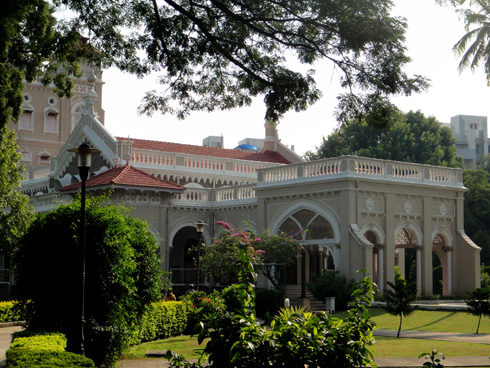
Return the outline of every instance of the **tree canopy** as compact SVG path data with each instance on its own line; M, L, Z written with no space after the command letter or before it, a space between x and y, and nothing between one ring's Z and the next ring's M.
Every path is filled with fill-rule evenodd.
M81 57L99 67L114 66L141 77L157 71L163 92L149 91L140 107L141 113L172 112L182 119L192 111L226 109L249 105L254 96L264 96L267 121L277 122L285 112L291 110L302 111L319 99L322 93L316 86L313 69L306 70L320 60L329 60L347 93L339 96L339 117L345 119L364 115L371 116L373 124L385 125L393 109L388 99L391 95L417 92L427 87L427 81L421 76L409 76L402 70L410 60L404 43L407 24L403 18L391 15L392 2L388 0L346 0L338 3L319 0L279 0L275 1L239 0L119 0L94 2L90 0L60 0L53 2L45 0L7 0L1 16L0 63L7 87L2 93L12 95L8 102L14 120L18 115L21 100L20 89L23 77L28 81L41 76L44 82L54 81L60 94L70 94L70 82L66 75L77 72L74 61ZM53 10L61 10L58 23L53 16ZM292 67L291 60L299 61L297 69ZM91 45L81 41L79 35L86 37ZM56 77L54 71L63 71Z
M84 53L89 50L87 43L83 41L76 29L70 29L58 23L54 15L55 10L51 1L41 0L7 0L2 2L2 12L0 12L0 128L4 127L11 121L17 121L19 117L23 100L22 92L25 81L29 82L38 80L46 85L53 84L59 96L71 96L73 85L71 78L80 74L78 62Z
M415 112L411 111L405 114L398 111L390 129L379 129L370 125L365 121L354 120L337 128L332 134L325 138L316 152L307 152L306 157L311 160L346 155L354 155L384 159L452 167L462 167L462 159L456 155L455 140L449 128L441 126L439 122L433 117L427 117L420 111Z

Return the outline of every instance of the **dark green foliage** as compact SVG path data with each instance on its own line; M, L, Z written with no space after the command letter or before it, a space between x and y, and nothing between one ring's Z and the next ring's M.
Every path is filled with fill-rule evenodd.
M260 318L265 319L268 312L270 316L275 316L284 303L282 295L278 290L262 288L255 291L256 297L255 301L256 303L256 316Z
M420 111L404 114L398 111L394 116L389 129L379 129L366 122L354 120L342 125L326 138L316 152L309 152L305 155L311 160L348 155L355 155L383 159L451 167L462 167L463 162L462 158L456 155L455 140L449 128L441 126L439 122L433 117L427 117Z
M400 322L397 334L397 338L399 337L402 326L402 318L410 316L416 309L416 307L410 304L417 299L417 291L415 283L409 282L404 279L398 266L396 267L395 274L395 284L387 280L387 284L392 288L384 291L383 297L386 304L383 308L389 313L399 317Z
M464 186L469 189L465 194L464 207L464 225L466 234L482 249L480 256L481 262L485 264L490 264L490 232L488 224L490 223L490 183L489 181L490 175L487 170L480 169L476 170L464 170Z
M87 235L85 306L85 347L86 355L91 358L99 365L112 365L129 342L148 304L159 298L160 263L156 253L157 245L146 224L129 216L129 210L116 206L104 206L101 199L88 198L86 211ZM31 300L34 304L34 314L28 322L28 327L63 332L68 338L68 351L80 352L82 276L82 248L79 241L80 202L76 200L53 211L39 216L22 239L14 258L15 271L17 276L16 292L20 301Z
M31 331L27 330L13 335L12 342L6 353L7 363L8 367L21 368L25 368L40 367L44 368L55 367L86 367L88 368L95 367L93 361L83 356L65 351L67 339L63 334L38 331Z
M17 136L14 131L5 127L1 128L1 120L0 123L0 227L0 252L11 253L14 244L25 231L34 217L34 212L32 208L28 203L28 197L22 194L18 189L23 179L24 168L20 164L21 155L17 143ZM2 85L0 80L0 91ZM1 100L1 91L0 92L0 102ZM2 78L0 70L0 79Z
M131 343L138 344L142 342L158 340L174 336L178 336L184 334L187 326L189 312L187 304L182 302L157 302L148 306L141 321L139 326L138 337Z
M336 310L343 310L347 309L348 303L350 300L353 283L347 283L346 277L337 271L326 271L319 275L312 275L311 281L306 284L307 289L313 294L314 298L323 301L328 297L335 297Z
M204 349L202 359L195 363L186 362L184 358L172 352L167 352L167 358L171 359L171 367L203 367L203 360L207 357L210 366L219 368L238 367L248 368L267 367L281 367L302 368L306 366L315 367L345 367L366 366L374 363L370 346L374 343L373 334L374 323L370 321L367 306L371 303L374 293L373 285L370 279L365 279L358 284L353 294L354 301L347 317L342 320L323 313L317 315L307 312L290 309L285 310L273 319L268 327L260 326L256 319L254 312L256 299L254 289L256 277L247 246L243 243L240 247L241 271L239 275L240 282L235 291L241 306L233 313L217 312L206 316L201 322L198 340L201 344L205 338L210 338Z
M240 287L238 284L234 284L227 287L222 291L221 295L224 301L226 308L226 310L232 313L234 313L240 309L241 305L239 297L239 291Z
M468 313L479 317L476 332L478 335L481 320L481 316L490 317L490 288L478 288L474 290L467 293L467 297L465 301L469 308Z
M72 95L73 82L69 76L80 75L80 69L77 62L84 55L88 56L93 53L93 49L80 39L80 35L76 29L65 28L57 24L54 14L55 10L53 3L43 0L3 0L0 16L0 129L4 128L10 121L17 121L24 101L22 94L24 80L28 82L38 80L45 85L54 84L56 93L61 97Z
M303 111L320 98L321 93L316 86L313 70L309 70L317 61L324 60L337 71L346 94L340 97L341 119L368 114L374 124L385 125L387 117L393 110L388 97L395 94L410 94L427 88L426 80L419 76L409 77L402 70L409 61L404 43L406 24L402 18L391 16L392 2L384 0L345 0L341 3L321 0L282 0L271 2L248 0L239 1L169 0L163 2L118 0L94 3L89 0L61 0L61 4L65 5L74 12L70 25L82 34L91 36L91 43L100 53L102 65L115 65L121 69L142 76L158 70L160 83L165 86L162 94L150 91L139 111L149 114L156 112L174 113L182 119L193 111L209 111L235 108L251 104L252 97L263 95L266 107L265 120L275 123L289 110ZM307 67L297 66L294 59Z

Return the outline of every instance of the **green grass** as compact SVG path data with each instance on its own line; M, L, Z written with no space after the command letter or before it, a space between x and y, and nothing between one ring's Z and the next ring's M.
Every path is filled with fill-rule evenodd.
M418 339L398 338L380 337L376 337L376 342L374 346L374 357L417 357L423 352L429 352L434 349L442 353L446 356L490 356L490 350L488 345L484 344L469 343L442 341Z
M400 338L376 337L374 357L416 357L421 353L434 349L448 356L490 356L490 349L488 345L480 344ZM475 333L478 321L478 317L473 316L465 312L416 310L411 316L403 318L402 333L409 330L465 333ZM142 344L131 348L127 355L127 359L137 359L144 358L147 350L171 350L183 355L188 359L197 359L204 344L199 346L195 337L185 336L181 336ZM372 317L379 329L398 329L399 317L390 315L381 308L371 308L370 312ZM490 333L490 318L482 318L479 332L483 334ZM346 317L346 312L339 312L335 316L341 318Z
M465 312L445 311L431 311L417 310L412 315L403 318L402 327L402 331L412 331L410 330L423 331L451 332L460 333L475 333L478 322L478 317L472 315ZM392 329L397 330L399 323L399 317L391 315L380 308L372 308L370 311L372 318L376 323L378 329ZM485 334L490 333L490 318L482 318L479 333Z
M178 353L188 359L198 359L200 355L200 351L204 348L206 341L201 345L198 344L197 337L193 337L186 335L180 335L182 336L172 337L167 339L150 342L145 343L131 347L130 350L126 353L124 358L129 359L138 359L145 358L146 350L157 350L164 351L171 350Z

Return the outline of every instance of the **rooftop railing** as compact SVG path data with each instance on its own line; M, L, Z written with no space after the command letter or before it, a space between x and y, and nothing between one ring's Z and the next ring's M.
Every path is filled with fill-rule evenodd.
M415 184L432 185L463 188L462 169L451 168L376 159L353 156L345 156L338 158L333 158L297 164L258 170L258 181L257 188L267 186L288 185L294 182L305 183L311 181L328 180L342 178L372 179L403 183L407 182Z

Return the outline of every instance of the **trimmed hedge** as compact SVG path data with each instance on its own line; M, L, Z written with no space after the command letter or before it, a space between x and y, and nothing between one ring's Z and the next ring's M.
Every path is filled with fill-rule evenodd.
M151 304L148 308L143 317L140 331L136 343L151 341L162 339L183 334L186 328L189 314L186 303L170 301L168 302L160 302Z
M17 302L13 301L2 301L4 302L0 302L0 323L13 322L24 320L23 316L22 315L22 310L18 307Z
M67 340L63 334L38 331L31 331L28 330L13 334L12 343L6 353L7 366L10 368L55 368L59 367L68 368L95 368L93 361L83 356L65 351Z

